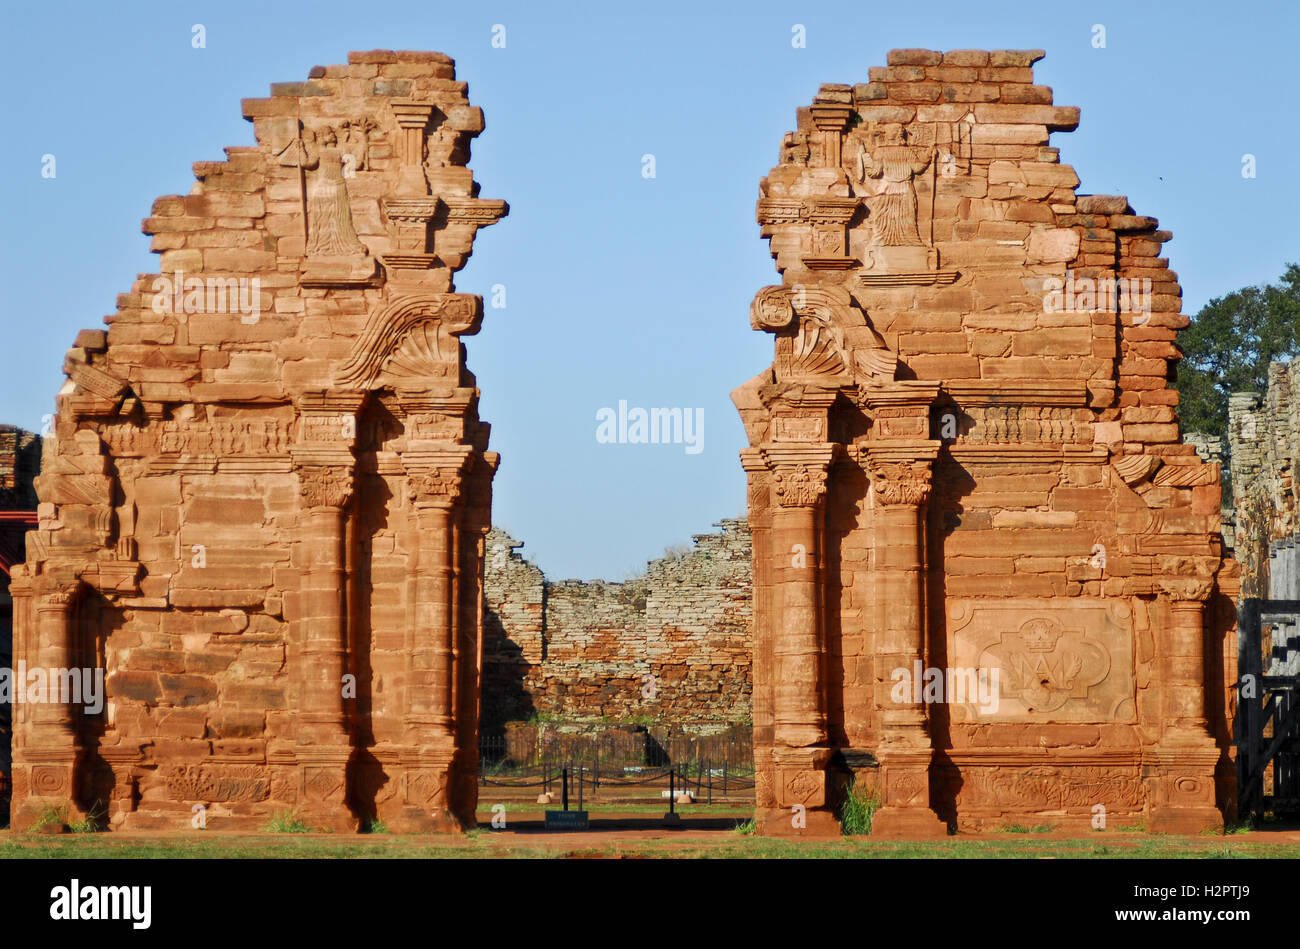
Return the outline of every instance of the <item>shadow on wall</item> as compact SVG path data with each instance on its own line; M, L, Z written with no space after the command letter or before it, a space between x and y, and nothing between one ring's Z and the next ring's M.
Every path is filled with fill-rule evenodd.
M481 739L504 739L506 722L528 721L538 713L527 685L531 665L521 646L512 640L500 616L495 610L487 608L484 615L484 660L480 725Z

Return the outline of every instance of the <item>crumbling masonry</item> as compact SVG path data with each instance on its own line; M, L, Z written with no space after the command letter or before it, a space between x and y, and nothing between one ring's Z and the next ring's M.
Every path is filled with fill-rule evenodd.
M1229 399L1229 432L1237 541L1236 556L1241 563L1243 596L1300 600L1300 489L1296 477L1296 466L1300 458L1300 364L1274 362L1269 366L1267 391L1263 394L1254 392L1234 393Z
M349 829L376 817L398 831L448 828L472 822L475 809L482 561L495 466L461 338L478 331L482 299L453 291L452 275L466 264L477 230L506 214L505 202L480 198L469 167L469 142L485 127L450 59L438 53L375 51L350 54L347 65L313 68L308 81L274 84L269 98L243 100L257 143L194 166L197 183L189 195L159 198L143 227L161 256L160 274L141 274L102 330L85 330L68 353L52 436L45 440L38 529L28 534L26 563L14 568L15 660L50 669L101 667L107 671L108 706L96 716L69 700L17 705L13 773L15 827L54 807L72 816L105 802L110 826L173 828L261 825L272 812L295 811L313 825Z
M759 291L750 310L752 327L774 335L775 362L733 394L751 443L741 454L748 479L755 590L754 714L760 826L765 833L832 833L843 763L883 794L872 833L915 836L1045 814L1084 828L1103 810L1113 827L1143 819L1150 831L1191 832L1220 825L1233 797L1226 680L1232 681L1234 565L1221 554L1219 470L1181 442L1171 379L1179 356L1180 288L1159 251L1171 235L1119 197L1075 194L1080 180L1049 143L1049 132L1075 129L1079 109L1056 106L1031 71L1042 51L894 51L865 85L824 85L782 144L779 163L760 184L757 217L783 281ZM978 670L998 672L995 710L951 689ZM927 688L906 684L923 669Z
M752 613L750 533L744 520L722 520L719 533L695 535L691 551L651 561L643 575L623 582L548 580L537 566L517 553L522 544L498 529L489 533L486 557L482 719L485 729L539 715L571 721L661 721L675 725L750 721Z

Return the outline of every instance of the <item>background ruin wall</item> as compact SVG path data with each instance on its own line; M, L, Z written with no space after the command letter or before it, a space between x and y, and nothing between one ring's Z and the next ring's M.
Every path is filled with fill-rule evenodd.
M751 553L749 528L742 519L721 520L719 533L695 535L692 550L651 561L642 575L623 582L550 580L518 551L522 544L497 528L488 535L485 568L485 622L482 723L489 734L507 722L538 718L581 722L696 724L749 721L751 712Z
M1231 474L1234 487L1236 539L1236 557L1242 564L1242 595L1280 599L1300 599L1300 488L1296 476L1296 465L1300 458L1300 365L1275 362L1269 366L1267 390L1263 393L1247 392L1232 394L1229 401L1229 436L1231 447Z

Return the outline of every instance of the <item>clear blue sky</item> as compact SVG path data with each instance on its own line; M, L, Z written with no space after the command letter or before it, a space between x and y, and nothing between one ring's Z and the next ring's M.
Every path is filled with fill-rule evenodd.
M0 313L0 421L38 429L62 380L61 356L81 327L98 327L137 273L158 270L139 225L157 195L189 192L193 160L221 159L223 146L253 143L238 99L267 95L269 82L305 79L312 65L344 62L349 49L433 49L452 55L489 127L475 143L472 164L484 196L509 200L512 214L481 234L457 289L487 295L493 283L507 286L507 308L488 311L482 332L467 342L502 465L496 481L496 520L528 544L525 549L553 578L623 575L745 505L737 452L745 440L727 393L771 361L771 337L749 330L747 304L776 274L753 217L759 179L775 161L781 136L822 82L861 82L890 48L1044 48L1037 81L1054 87L1057 103L1082 107L1080 130L1052 136L1090 193L1121 193L1176 234L1167 250L1185 289L1185 313L1238 286L1275 279L1300 254L1296 48L1300 19L1292 2L1212 3L752 3L723 7L700 3L590 4L496 3L190 3L7 4L0 17L8 143L0 152L4 287ZM597 443L596 412L619 403L704 409L704 448ZM56 155L57 179L41 179L41 157ZM807 48L791 48L792 25L806 26ZM1256 155L1257 178L1240 175L1244 153ZM191 48L191 27L206 27L206 49ZM657 178L643 179L641 157L655 155ZM506 26L506 48L491 47L493 25ZM1092 46L1095 23L1106 29L1106 48Z

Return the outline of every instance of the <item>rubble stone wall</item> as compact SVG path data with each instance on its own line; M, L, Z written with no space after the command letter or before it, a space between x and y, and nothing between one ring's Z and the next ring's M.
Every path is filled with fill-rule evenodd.
M519 553L522 544L496 528L488 535L485 574L486 619L482 717L485 727L538 716L579 720L695 722L747 721L750 715L751 621L751 552L749 531L744 519L721 520L719 533L695 535L692 551L650 562L644 575L624 582L548 580L539 568Z
M1300 599L1300 486L1297 482L1296 467L1300 460L1300 364L1275 362L1269 366L1267 390L1263 393L1247 392L1233 394L1229 401L1229 437L1232 450L1231 469L1236 511L1236 556L1242 565L1242 589L1245 596Z

